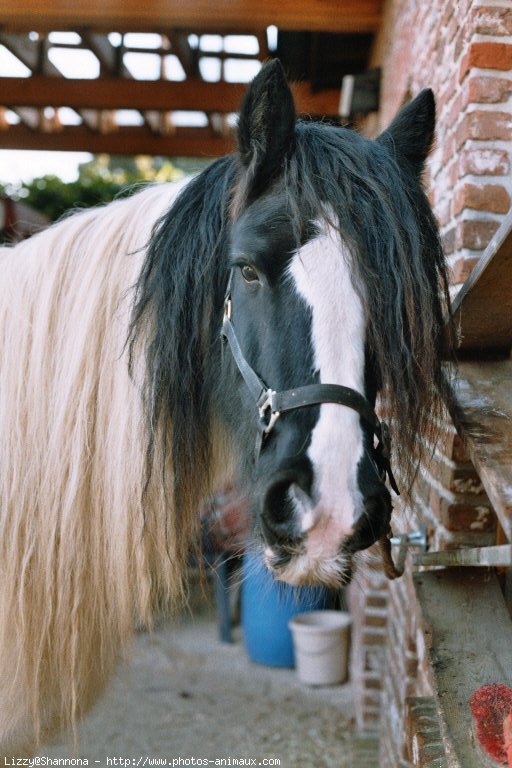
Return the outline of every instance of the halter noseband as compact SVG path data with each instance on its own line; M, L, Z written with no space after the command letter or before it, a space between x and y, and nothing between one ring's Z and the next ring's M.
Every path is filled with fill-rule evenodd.
M380 421L368 400L361 394L355 390L342 385L317 383L283 391L277 392L268 387L249 364L242 352L231 319L231 290L232 274L231 272L224 303L224 313L221 336L228 343L234 359L243 378L256 403L259 413L259 424L256 456L258 456L264 439L272 432L275 424L282 413L304 407L326 403L338 404L354 409L371 429L371 434L377 437L378 443L374 450L374 461L379 471L381 481L385 482L386 474L394 492L399 496L399 491L390 466L391 437L388 426L384 421Z

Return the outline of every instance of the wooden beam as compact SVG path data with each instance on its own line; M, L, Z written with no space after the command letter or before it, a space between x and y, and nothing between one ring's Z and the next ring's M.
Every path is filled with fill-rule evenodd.
M38 71L42 68L44 75L54 77L62 77L62 73L56 68L48 58L46 52L46 41L40 40L31 40L27 35L13 35L0 33L0 43L13 53L26 66L30 69ZM96 112L91 113L91 110L85 110L79 113L83 121L89 128L94 129L98 127L98 116ZM34 128L38 123L38 119L34 125L27 120L27 111L24 115L18 110L16 111L24 123ZM94 38L98 38L100 35L90 35ZM44 54L40 46L44 44L44 49ZM100 58L97 51L95 51L96 55Z
M148 0L142 4L137 0L88 0L82 3L70 3L65 0L46 0L44 4L37 0L0 0L0 26L7 30L37 30L76 29L82 26L107 31L164 31L170 27L192 29L198 31L227 29L241 32L274 24L283 29L311 31L352 32L373 32L380 26L382 0L282 0L257 0L187 0Z
M463 440L466 451L476 470L507 538L512 542L512 395L510 384L512 380L512 360L507 360L495 361L461 361L458 366L455 394L455 401L452 405L452 415L455 425Z
M58 78L36 75L26 78L0 77L0 105L11 107L24 106L66 106L76 109L117 109L128 108L142 110L196 110L225 113L237 111L247 85L222 82L208 83L197 79L180 82L127 80L119 78L77 79ZM297 83L293 87L298 112L316 115L336 115L340 93L335 89L312 94L307 83Z
M92 32L88 29L81 32L82 39L89 49L93 52L100 62L102 70L102 74L115 76L116 75L122 75L126 76L127 70L123 64L119 54L119 49L113 46L106 35Z
M477 746L470 708L471 695L482 686L495 683L512 684L512 625L496 575L487 569L460 569L454 568L414 574L414 586L421 610L424 638L430 657L433 681L441 724L441 729L450 768L480 768L489 764Z
M192 49L189 44L187 35L176 30L168 30L167 35L172 48L171 52L177 56L188 78L196 78L199 76L198 61L198 49Z
M508 350L512 347L512 211L510 211L495 234L468 278L455 298L453 304L454 326L457 334L460 338L459 351L477 351L485 349Z
M40 63L40 40L31 40L27 35L4 34L0 33L0 44L4 46L26 66L33 71L38 70ZM47 60L45 68L45 73L55 75L60 74L56 68Z
M215 136L207 129L177 129L175 133L168 135L157 135L142 127L124 127L106 134L93 132L82 126L65 126L57 132L47 133L32 131L23 125L16 125L0 131L0 149L15 149L55 151L84 151L94 153L100 153L130 155L143 154L174 157L215 157L227 154L233 150L235 143L233 137Z

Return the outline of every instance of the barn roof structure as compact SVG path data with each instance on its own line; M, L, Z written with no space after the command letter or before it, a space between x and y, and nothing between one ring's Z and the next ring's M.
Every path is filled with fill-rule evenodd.
M35 0L0 0L0 52L14 65L15 75L6 76L0 64L0 148L58 150L77 150L123 154L159 154L173 156L217 156L232 149L232 124L247 82L269 56L279 55L294 84L299 113L328 117L337 116L342 76L366 70L374 36L380 25L382 0L258 0L188 0L146 0L95 0L74 4L51 0L42 4Z

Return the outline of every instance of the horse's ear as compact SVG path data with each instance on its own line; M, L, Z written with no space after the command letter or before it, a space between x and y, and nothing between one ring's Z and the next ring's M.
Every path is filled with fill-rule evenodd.
M387 129L378 138L379 142L388 146L398 159L405 158L419 175L422 171L424 164L433 144L435 125L435 102L433 93L431 89L425 89L413 100L403 107Z
M294 148L294 130L296 115L293 97L280 61L274 58L262 68L251 84L244 98L240 111L238 127L238 147L242 163L249 175L248 184L254 190L264 187L281 168L284 160Z

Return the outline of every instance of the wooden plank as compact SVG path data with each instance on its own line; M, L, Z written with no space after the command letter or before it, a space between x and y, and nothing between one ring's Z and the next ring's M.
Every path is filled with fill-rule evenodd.
M483 763L481 752L474 742L472 721L469 702L473 693L483 685L494 683L512 684L512 624L496 576L486 569L459 569L455 568L414 574L414 586L421 610L425 640L430 656L443 739L449 768L481 768Z
M512 345L512 209L506 217L490 242L479 261L455 298L453 306L455 328L460 340L459 350L467 352L485 349L510 349Z
M340 32L372 32L379 28L381 17L381 0L281 0L257 0L188 0L148 0L142 4L137 0L88 0L82 3L70 3L66 0L47 0L43 3L38 0L0 0L0 13L1 25L7 30L32 30L75 29L82 26L108 31L164 31L170 27L191 29L195 31L208 30L227 30L244 32L253 28L262 28L274 24L283 29Z
M108 77L93 79L81 79L59 78L34 75L26 78L0 77L0 104L13 108L19 106L51 106L56 107L65 106L77 109L108 109L112 110L126 108L144 110L196 110L225 113L238 111L247 84L222 82L210 83L197 79L178 82L160 80L154 81L145 81ZM316 115L336 115L340 91L333 89L312 94L307 83L295 83L293 89L298 112Z
M166 135L157 135L142 127L123 127L108 133L95 133L82 126L64 126L61 130L50 133L33 131L22 125L14 125L5 130L0 130L0 149L25 149L55 151L84 151L94 153L121 154L127 155L142 154L175 157L215 157L227 154L234 149L234 138L213 135L209 129L177 129L175 133Z
M468 454L476 469L507 538L512 542L512 360L507 360L495 361L464 361L459 364L458 374L455 392L455 404L452 415L455 424L464 442Z
M75 109L86 108L115 109L195 110L230 112L238 109L245 88L242 84L208 83L200 80L175 82L161 80L153 81L146 81L106 77L86 79L56 78L36 75L27 78L7 77L0 78L0 103L11 107L22 106L67 106Z

